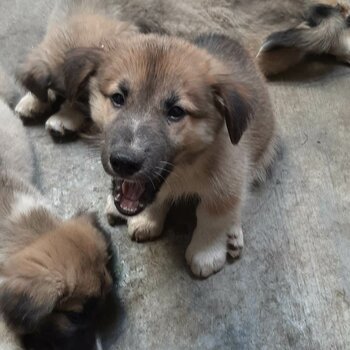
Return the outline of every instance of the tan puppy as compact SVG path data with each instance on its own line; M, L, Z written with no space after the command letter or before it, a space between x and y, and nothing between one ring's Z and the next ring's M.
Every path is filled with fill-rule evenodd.
M94 72L90 80L90 106L92 118L104 132L102 159L106 171L115 178L115 189L110 204L115 213L127 219L130 236L137 241L147 241L160 236L170 203L182 197L195 195L201 199L197 211L197 225L186 253L186 259L195 275L208 276L222 268L226 260L226 253L238 258L243 247L243 235L241 225L241 210L250 182L263 178L274 157L276 145L276 128L267 90L250 57L239 43L221 35L203 35L192 43L175 37L138 35L126 42L118 41L109 50L77 49L70 52L65 68L67 93L74 99L81 85Z
M61 220L52 210L41 195L32 185L33 165L30 147L21 123L0 99L0 349L20 349L19 336L31 334L50 337L50 342L54 343L56 339L70 338L79 330L90 324L105 296L110 290L112 282L111 275L107 267L109 259L109 241L96 226L96 221L93 215L83 214L66 221Z
M85 0L63 0L58 2L50 18L46 34L43 40L29 55L20 69L19 76L20 80L29 91L18 104L15 109L18 115L26 122L30 122L39 117L46 117L51 116L46 123L46 128L55 136L59 137L70 136L81 129L85 121L89 117L88 102L88 91L80 90L79 100L75 100L75 104L65 103L65 91L63 79L63 63L66 52L73 48L80 47L107 47L109 40L117 38L127 38L138 31L136 27L129 23L116 20L112 18L107 6L103 1Z

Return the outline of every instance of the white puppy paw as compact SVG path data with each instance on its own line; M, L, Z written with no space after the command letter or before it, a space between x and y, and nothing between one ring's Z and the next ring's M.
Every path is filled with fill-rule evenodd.
M131 238L137 242L143 242L153 240L161 235L163 230L163 220L158 220L154 217L152 218L144 212L136 216L128 219L128 231Z
M81 128L86 118L82 114L77 111L73 110L69 110L69 107L64 106L60 111L49 118L46 122L45 127L50 133L53 137L62 138L69 136L75 135Z
M244 245L243 233L242 228L241 226L235 226L232 230L232 232L228 233L227 245L228 253L231 257L235 259L239 258L242 252Z
M15 113L24 121L32 121L40 117L48 114L51 109L51 102L46 103L39 100L32 93L28 92L18 103L15 108Z
M225 242L218 241L211 245L204 246L200 245L197 245L197 242L192 240L186 251L186 260L192 271L195 276L202 277L207 277L222 269L226 261L227 248Z

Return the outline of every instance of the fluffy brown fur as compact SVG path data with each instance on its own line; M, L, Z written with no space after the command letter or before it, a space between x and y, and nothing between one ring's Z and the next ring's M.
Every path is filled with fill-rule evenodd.
M350 63L350 6L346 2L326 1L325 2L314 5L307 11L302 22L298 25L287 30L275 32L268 36L262 46L258 54L257 59L260 68L266 76L277 74L286 70L301 62L307 54L330 54L334 56L341 62Z
M19 78L25 88L31 91L17 104L16 111L24 121L30 121L38 117L54 115L46 122L46 127L55 136L67 136L80 130L89 116L87 105L88 92L81 88L79 97L74 104L64 103L66 97L63 76L63 65L66 53L71 49L78 47L105 47L110 39L121 38L125 39L139 31L132 23L117 21L101 2L91 0L83 2L77 0L73 1L59 1L50 18L46 34L43 40L36 48L32 50L19 70Z
M276 147L276 126L265 85L247 52L238 42L221 35L203 35L192 43L175 37L138 35L128 41L117 41L107 50L73 50L66 61L67 91L74 90L90 75L89 69L96 72L90 79L90 102L91 116L104 132L104 142L102 158L106 171L117 179L114 201L121 216L127 217L130 236L137 241L151 240L160 235L170 203L184 196L198 195L201 202L197 210L197 227L186 253L187 260L194 274L205 277L222 268L225 262L227 252L236 258L240 254L243 244L240 215L247 188L252 181L264 178L266 169L272 162ZM137 196L136 200L130 202L128 198ZM138 186L144 192L136 194ZM80 72L76 72L77 64L81 67ZM71 67L76 73L72 79Z
M0 349L20 349L19 336L32 334L48 335L52 343L57 338L68 338L74 335L76 331L90 324L100 304L112 286L111 275L107 268L109 259L108 242L103 234L97 227L94 215L83 214L66 221L61 220L45 202L44 198L31 184L33 168L29 144L21 123L4 103L0 100Z
M243 2L239 0L199 0L195 1L181 0L105 0L59 0L50 19L46 36L43 41L29 56L21 71L20 77L24 84L30 91L17 106L16 111L25 121L31 121L39 116L52 116L45 125L54 137L71 136L83 127L89 112L88 107L88 90L80 89L80 99L75 101L73 105L69 103L63 104L60 110L56 113L65 98L65 88L63 83L61 66L63 57L67 49L77 47L108 47L107 42L118 37L128 37L139 30L146 32L160 32L192 39L196 33L211 32L222 33L232 38L242 40L254 58L263 42L270 33L298 25L302 16L314 0L256 0ZM283 49L284 59L291 59L291 53ZM290 65L299 60L298 54L293 55ZM286 65L283 61L281 69L276 65L280 71Z

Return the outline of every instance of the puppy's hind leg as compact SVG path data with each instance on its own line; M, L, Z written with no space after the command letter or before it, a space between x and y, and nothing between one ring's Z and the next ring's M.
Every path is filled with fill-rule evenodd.
M46 128L54 139L74 138L78 136L78 134L87 118L79 111L67 102L65 102L57 113L51 116L46 122L45 126Z

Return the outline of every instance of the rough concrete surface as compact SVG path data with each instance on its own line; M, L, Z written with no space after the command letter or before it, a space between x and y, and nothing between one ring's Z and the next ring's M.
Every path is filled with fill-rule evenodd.
M224 270L206 280L194 280L184 262L185 249L190 239L190 224L178 215L160 240L145 244L137 244L130 241L123 227L111 231L118 255L120 278L120 295L125 311L113 331L116 336L106 342L106 348L127 350L148 349L311 349L350 349L350 104L349 100L350 68L327 65L327 72L299 81L296 75L268 83L281 127L284 152L267 184L253 191L246 207L244 218L245 250L241 260L226 265ZM98 150L79 141L67 144L55 144L41 125L27 129L36 151L40 175L38 179L41 189L61 214L68 217L82 207L103 212L110 183L100 164ZM54 1L0 0L0 62L11 73L26 51L38 42L43 33L46 20Z

